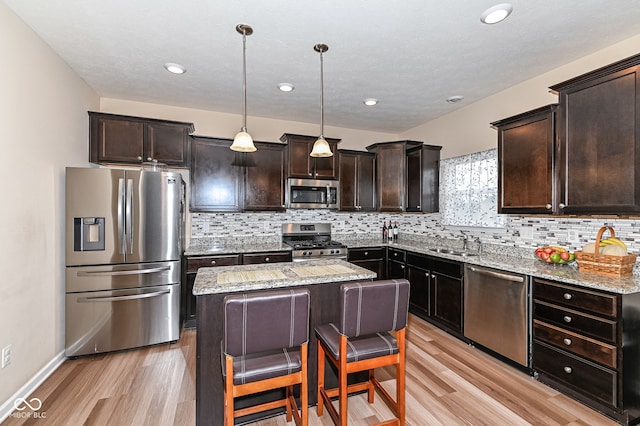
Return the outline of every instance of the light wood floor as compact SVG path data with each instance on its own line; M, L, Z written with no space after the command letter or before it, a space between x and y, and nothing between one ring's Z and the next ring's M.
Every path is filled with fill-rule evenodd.
M407 425L613 425L617 424L575 401L534 380L529 376L454 338L417 318L410 316L407 353ZM39 412L47 415L44 419L24 419L8 418L2 425L195 425L195 330L183 331L179 342L173 345L165 344L142 349L88 357L67 361L31 396L42 400L43 405ZM363 394L349 398L349 424L355 426L372 424L393 417L379 397L373 405L367 403ZM332 424L327 414L320 419L312 406L309 421L310 426ZM283 416L259 422L255 426L287 425ZM389 389L393 389L394 382L385 370L378 375Z

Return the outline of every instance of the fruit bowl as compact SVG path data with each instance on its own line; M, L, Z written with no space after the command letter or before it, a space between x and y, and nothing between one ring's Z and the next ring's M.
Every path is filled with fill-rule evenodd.
M535 257L539 260L552 265L566 265L571 263L575 261L575 255L564 248L559 246L544 246L536 249L534 253Z

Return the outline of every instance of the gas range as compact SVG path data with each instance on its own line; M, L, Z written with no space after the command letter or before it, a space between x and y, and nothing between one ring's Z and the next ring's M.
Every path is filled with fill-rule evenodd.
M308 260L331 258L347 259L347 247L339 242L331 240L331 224L327 223L289 223L282 225L282 233L283 243L292 247L292 258L293 262Z

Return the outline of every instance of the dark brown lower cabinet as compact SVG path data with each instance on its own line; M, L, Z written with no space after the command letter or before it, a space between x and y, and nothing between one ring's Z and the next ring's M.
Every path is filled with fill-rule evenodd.
M364 248L353 248L348 250L348 261L362 267L377 273L377 280L386 279L385 256L385 247L366 247Z
M182 298L181 317L184 328L191 328L196 326L196 298L193 294L193 288L198 270L204 267L212 267L229 266L245 264L258 264L280 262L289 262L293 259L291 251L278 251L274 252L269 252L207 256L185 256L183 260L183 281L181 297Z
M626 425L640 423L640 293L630 294L616 294L535 278L533 282L533 331L532 366L540 381L549 385Z
M387 247L387 277L390 279L398 279L407 278L406 263L406 256L407 252L403 250L398 249L391 247Z

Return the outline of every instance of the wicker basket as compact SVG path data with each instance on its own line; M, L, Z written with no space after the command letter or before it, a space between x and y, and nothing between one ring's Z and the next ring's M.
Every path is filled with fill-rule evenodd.
M637 258L637 254L628 254L625 256L616 256L599 254L601 238L605 230L609 230L611 237L615 237L615 233L612 227L608 226L604 226L599 229L596 237L595 248L595 253L585 253L581 251L576 251L575 255L579 270L583 272L587 272L604 275L617 276L631 275Z

